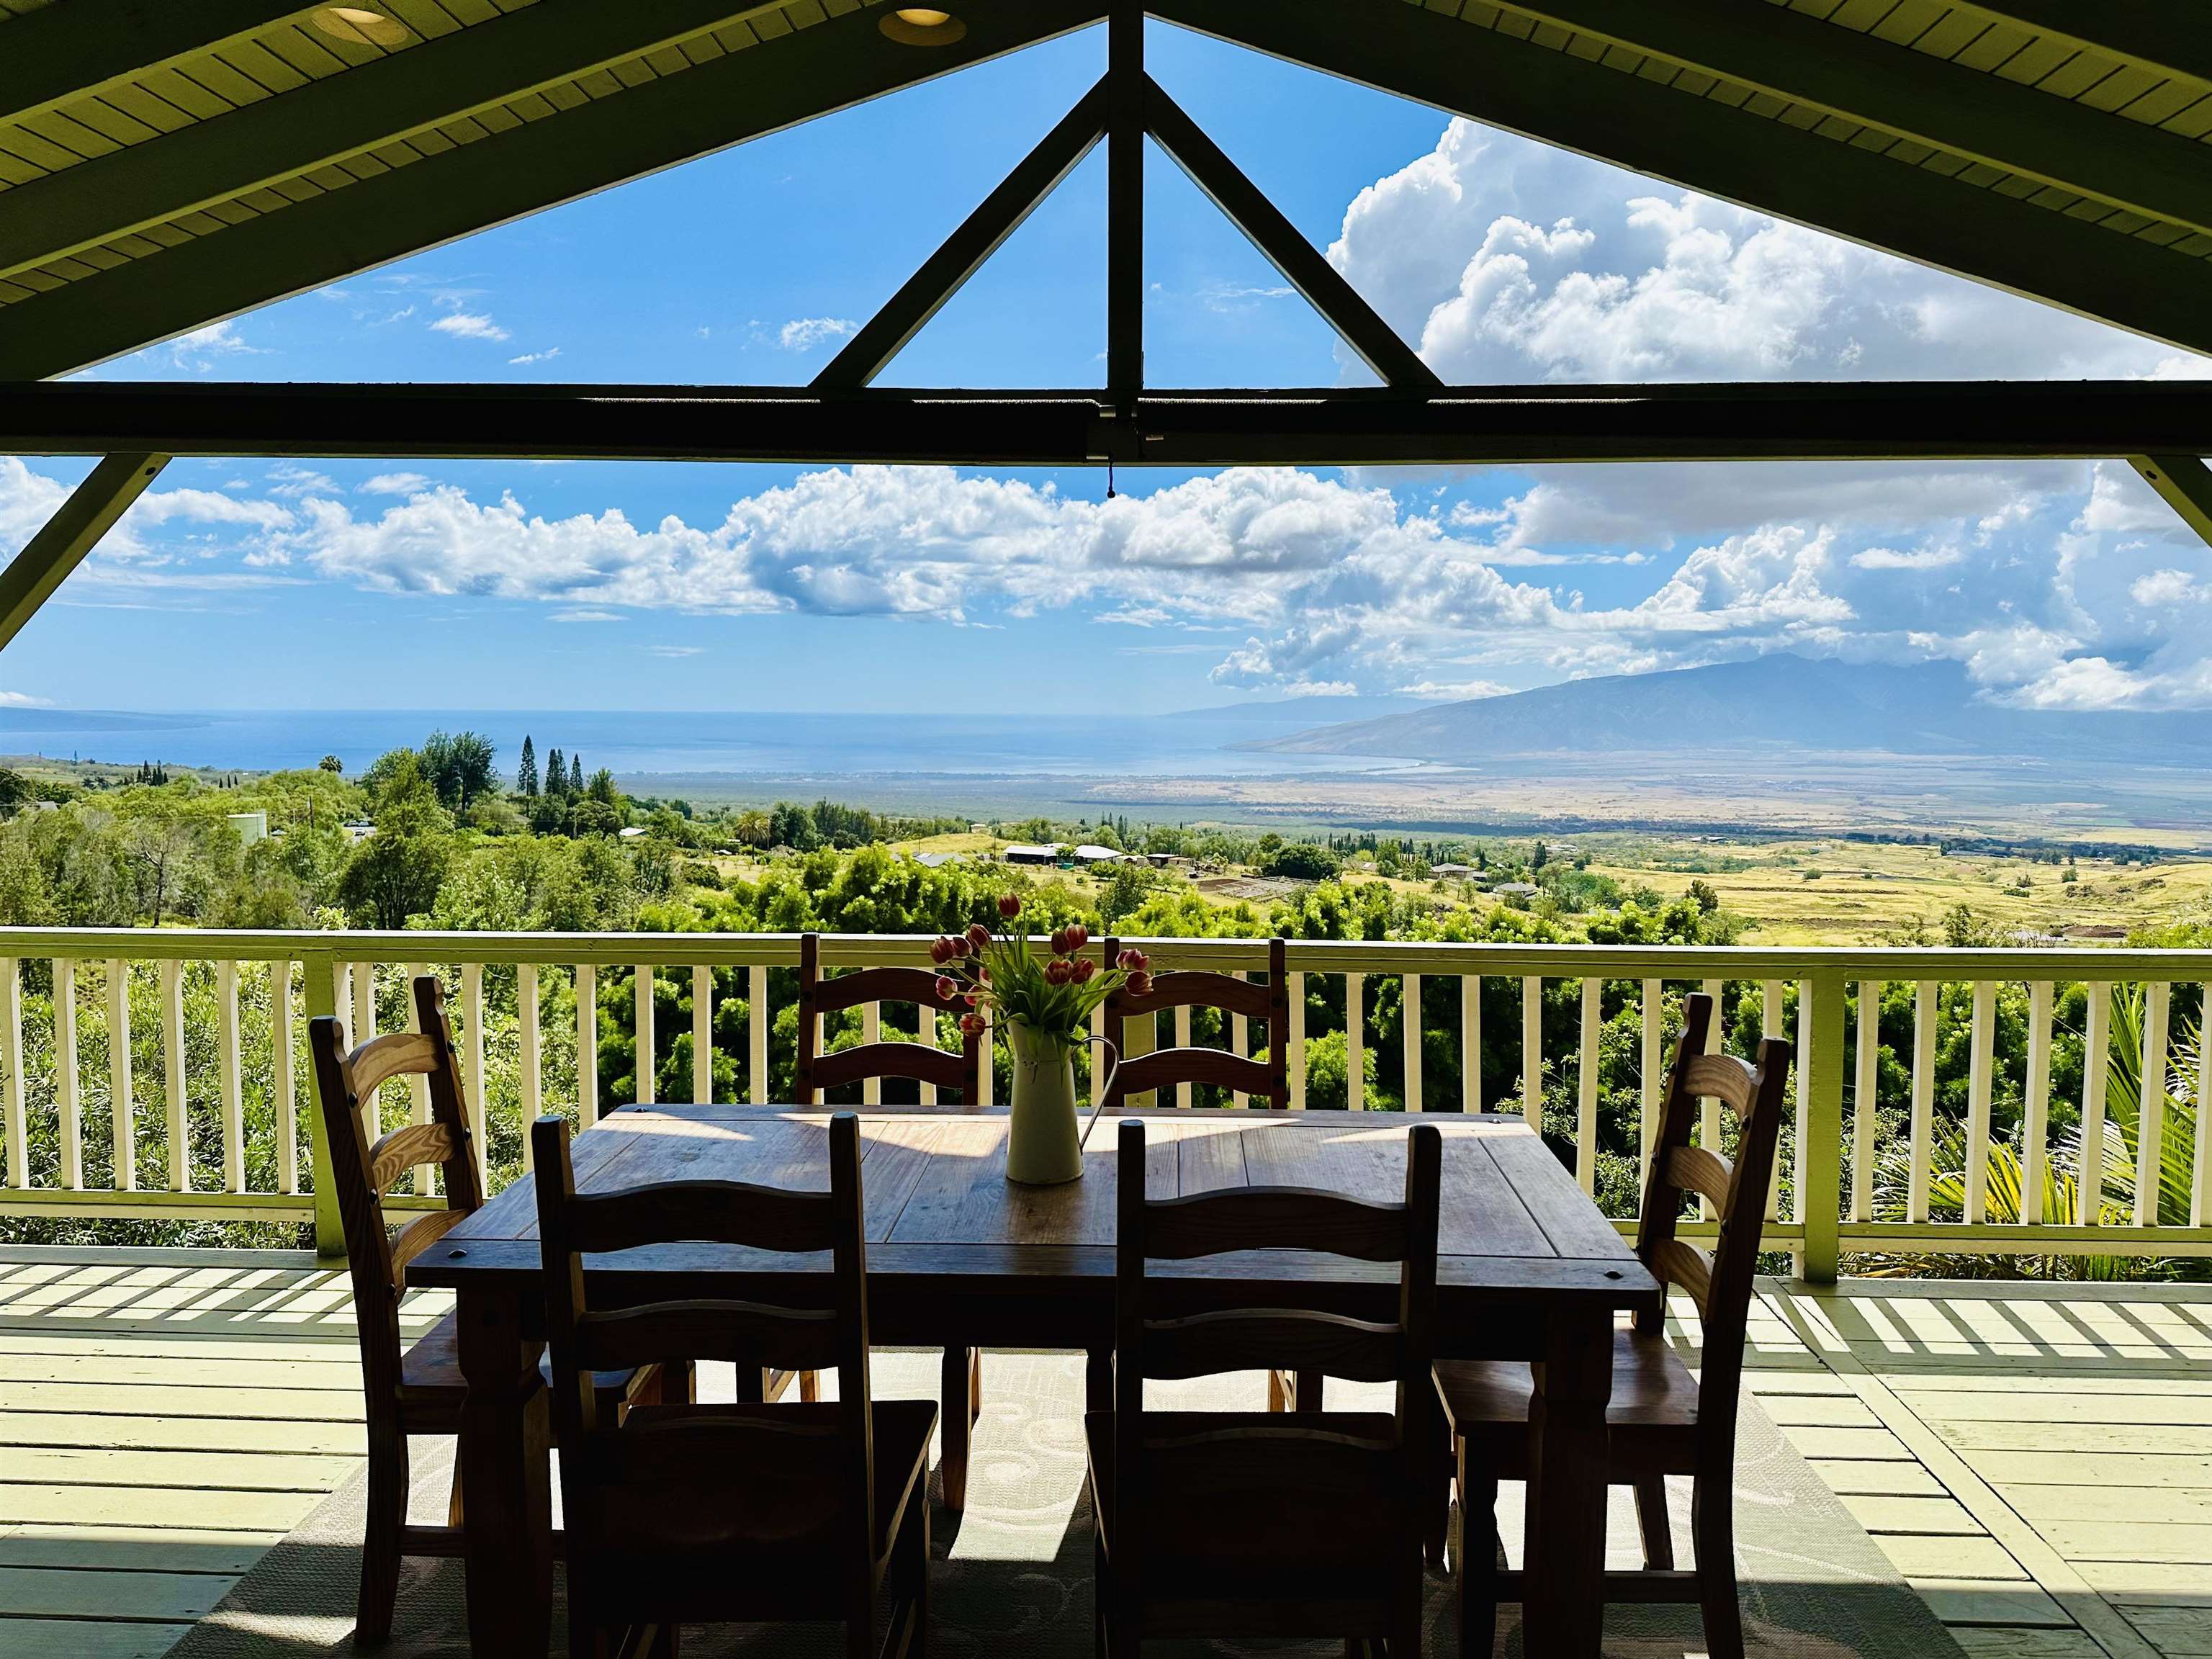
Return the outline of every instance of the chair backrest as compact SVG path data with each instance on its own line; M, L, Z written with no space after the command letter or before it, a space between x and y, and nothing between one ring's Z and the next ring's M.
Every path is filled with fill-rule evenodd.
M830 1190L802 1191L731 1182L668 1182L581 1196L576 1193L567 1121L544 1115L532 1127L546 1319L573 1594L605 1599L588 1582L595 1559L728 1560L750 1545L814 1545L864 1573L872 1559L872 1443L859 1119L842 1111L828 1125ZM591 1292L583 1260L648 1245L709 1243L783 1255L830 1251L834 1261L817 1305L774 1305L724 1298L639 1302ZM635 1412L623 1424L600 1408L592 1373L682 1358L798 1370L838 1370L838 1403Z
M1114 1446L1116 1504L1127 1514L1141 1513L1146 1443L1157 1446L1177 1413L1144 1411L1144 1382L1266 1369L1302 1369L1358 1381L1395 1383L1396 1463L1408 1498L1433 1480L1436 1398L1431 1378L1442 1139L1435 1124L1414 1124L1407 1132L1405 1197L1400 1203L1372 1204L1324 1190L1291 1187L1249 1187L1155 1200L1146 1195L1146 1120L1133 1116L1120 1122L1117 1164L1116 1318ZM1247 1249L1294 1249L1401 1265L1397 1316L1388 1324L1284 1304L1256 1308L1220 1306L1155 1319L1148 1307L1147 1260L1182 1261ZM1194 1490L1250 1479L1255 1467L1287 1450L1327 1453L1344 1436L1328 1413L1276 1417L1257 1435L1176 1441L1176 1474ZM1123 1524L1116 1531L1117 1573L1138 1581L1134 1555L1146 1547L1141 1529Z
M1267 983L1261 985L1215 971L1181 971L1153 975L1148 989L1139 994L1123 987L1110 994L1104 1006L1104 1035L1121 1059L1103 1104L1106 1109L1121 1109L1128 1097L1187 1082L1243 1091L1280 1110L1288 1109L1288 985L1284 939L1270 940ZM1266 1023L1266 1058L1238 1056L1223 1050L1202 1047L1163 1048L1133 1059L1125 1057L1125 1023L1131 1018L1182 1006L1207 1007ZM1120 953L1120 941L1109 939L1104 945L1104 961L1110 968Z
M821 1053L821 1016L866 1004L889 1002L917 1005L926 1022L939 1012L965 1013L971 1011L962 999L938 994L935 973L921 968L870 968L826 979L820 974L818 936L810 933L800 939L798 1051L794 1079L796 1104L815 1105L822 1091L872 1078L908 1078L960 1093L962 1105L973 1109L981 1104L982 1043L977 1035L963 1034L959 1053L936 1048L933 1043L878 1041L827 1054Z
M1762 1040L1756 1067L1729 1054L1705 1053L1716 1012L1713 998L1699 993L1686 999L1685 1024L1668 1075L1639 1224L1637 1254L1656 1279L1686 1293L1698 1310L1701 1322L1700 1420L1705 1429L1732 1436L1749 1310L1792 1058L1790 1043L1775 1036ZM1690 1145L1702 1097L1717 1098L1734 1116L1740 1128L1733 1158L1719 1148ZM1686 1195L1709 1200L1718 1218L1718 1237L1711 1254L1678 1236L1677 1229ZM1662 1306L1640 1311L1638 1328L1651 1334L1664 1328Z
M412 981L417 1030L380 1036L347 1052L343 1028L337 1018L321 1016L310 1022L309 1044L344 1234L367 1381L372 1394L386 1395L399 1385L400 1348L398 1316L407 1265L484 1201L459 1068L439 980L426 975ZM446 1209L416 1216L394 1237L388 1234L381 1199L409 1170L428 1164L442 1166ZM378 1085L395 1078L425 1078L430 1115L386 1133L371 1133Z

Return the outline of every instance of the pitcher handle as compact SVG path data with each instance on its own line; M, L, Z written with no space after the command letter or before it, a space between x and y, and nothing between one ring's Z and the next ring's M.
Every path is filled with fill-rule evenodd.
M1107 1050L1107 1066L1103 1079L1095 1084L1093 1091L1093 1104L1080 1136L1079 1148L1086 1148L1089 1137L1110 1091L1119 1064L1118 1050L1112 1042L1102 1035L1093 1034L1084 1038L1085 1046L1094 1043L1101 1045Z

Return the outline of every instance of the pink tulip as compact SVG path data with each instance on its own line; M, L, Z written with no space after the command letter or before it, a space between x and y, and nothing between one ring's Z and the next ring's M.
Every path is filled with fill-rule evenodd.
M1094 976L1097 970L1097 963L1094 961L1086 957L1075 960L1072 965L1072 976L1075 983L1085 983Z
M1146 969L1149 965L1148 958L1145 953L1134 949L1124 949L1117 957L1117 965L1123 969L1133 973Z
M1063 957L1054 957L1047 963L1044 969L1044 975L1048 984L1058 986L1068 983L1072 976L1072 964Z
M1127 988L1131 994L1140 996L1149 994L1152 988L1152 975L1146 971L1139 969L1131 973L1127 983Z
M990 930L981 923L972 923L966 932L966 940L973 950L979 951L989 945L991 939Z
M958 988L955 981L950 975L939 975L935 981L933 988L939 1000L950 1000L956 996Z
M981 1014L972 1012L962 1017L959 1022L959 1028L963 1036L981 1036L986 1029L986 1022Z
M1066 951L1071 954L1082 950L1088 942L1089 937L1086 926L1079 922L1072 922L1063 930L1066 941Z
M1009 893L1000 896L998 901L998 908L1002 918L1011 921L1018 915L1022 907L1020 899L1018 895Z
M954 941L950 937L940 935L930 946L930 953L933 963L942 967L952 959L957 953Z

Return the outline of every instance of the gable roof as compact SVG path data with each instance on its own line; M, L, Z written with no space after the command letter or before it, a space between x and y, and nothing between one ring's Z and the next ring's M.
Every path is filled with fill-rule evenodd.
M0 0L0 380L40 378L70 370L572 198L1098 21L1107 0L954 0L967 34L952 46L913 47L884 36L882 0L377 0L389 40L342 38L290 0ZM2197 349L2212 349L2212 16L2185 0L1149 0L1153 15Z

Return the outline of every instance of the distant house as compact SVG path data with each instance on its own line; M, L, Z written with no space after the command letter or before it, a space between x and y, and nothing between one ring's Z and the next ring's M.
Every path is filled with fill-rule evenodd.
M626 826L618 830L618 838L625 841L640 839L645 836L648 832L645 828L638 826Z
M1068 854L1069 859L1075 864L1087 867L1099 864L1118 861L1124 856L1121 851L1092 844L1080 844L1073 848Z
M1451 879L1470 879L1479 873L1475 866L1462 863L1448 863L1435 864L1431 868L1432 874L1438 878Z
M1006 862L1017 865L1050 866L1056 865L1064 848L1059 842L1039 845L1012 844L1005 848L1001 855Z
M1493 890L1496 896L1511 903L1531 899L1539 895L1541 890L1534 884L1524 882L1514 882L1502 884Z
M1193 871L1197 868L1197 860L1188 856L1169 853L1153 853L1134 856L1137 860L1147 863L1153 868L1168 870Z
M227 822L239 835L241 845L250 847L267 838L269 833L266 813L264 810L228 814Z
M913 860L925 868L934 869L963 861L963 855L958 853L935 852L911 853Z

